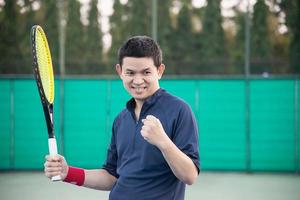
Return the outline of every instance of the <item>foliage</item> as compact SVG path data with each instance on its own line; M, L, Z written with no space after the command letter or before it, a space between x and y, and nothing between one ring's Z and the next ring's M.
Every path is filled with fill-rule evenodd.
M200 55L201 62L206 69L212 73L226 73L226 55L227 53L225 47L226 46L225 42L225 38L224 31L222 25L222 19L220 5L221 0L216 0L212 1L207 1L207 7L205 8L203 20L203 30L202 34L204 39L202 40L201 57Z
M191 11L187 2L184 2L178 14L177 23L176 29L174 31L174 35L172 35L172 43L170 43L172 46L173 52L172 50L170 65L170 72L173 74L179 74L188 73L188 71L192 71L194 58L193 56L195 51L197 51L194 47L194 35L192 31L191 12Z
M117 56L118 50L122 43L129 37L130 33L127 27L129 17L128 15L128 11L129 9L127 4L123 5L119 0L114 0L113 9L113 13L111 17L110 18L110 31L112 39L111 46L109 50L108 57L108 64L109 68L108 71L112 73L114 72L114 67L112 66L118 62L117 60Z
M251 72L256 73L270 72L270 70L267 65L270 59L271 50L270 39L269 41L268 22L268 16L269 12L268 7L264 1L265 0L257 0L257 1L254 6L254 9L251 30L251 64L252 68Z
M132 0L128 0L128 5L129 9L128 20L127 28L130 34L130 36L139 35L144 35L151 36L151 8L151 1Z
M98 1L96 0L91 0L90 5L89 18L88 16L89 23L87 29L87 38L85 51L86 58L86 62L87 72L90 71L94 72L103 73L105 70L103 66L102 67L103 59L103 51L102 34L101 25L99 24L98 17L101 15L97 6Z
M236 28L236 34L234 44L231 52L232 54L233 64L235 67L237 72L244 73L244 70L241 70L244 68L245 56L245 43L246 39L245 37L246 25L245 21L246 17L246 14L242 12L236 11L237 13L235 17L235 21L237 25Z
M35 14L36 14L34 10L33 9L32 1L28 0L24 0L24 3L23 10L26 10L22 13L21 14L20 19L19 30L22 30L19 32L20 36L20 46L22 57L22 64L25 68L23 69L25 73L31 73L32 71L32 64L30 40L29 41L30 34L29 34L32 27L34 25L38 24L38 22L36 19Z
M66 65L66 73L87 73L87 70L85 70L84 56L80 50L84 49L85 48L84 39L84 27L80 19L80 11L81 3L76 0L72 0L74 1L69 1L68 9L68 13L66 29L65 55Z
M55 1L44 0L40 0L41 6L40 10L39 11L40 16L40 20L39 24L42 26L46 33L50 49L51 49L51 53L54 70L57 74L59 71L58 59L59 57L59 36L58 13L58 9Z
M237 7L233 9L234 15L230 18L222 16L221 9L221 0L206 1L206 6L199 8L194 7L191 0L167 0L161 1L157 0L157 39L163 51L164 57L163 63L167 66L166 74L243 74L243 67L245 63L245 45L246 13ZM100 20L101 14L98 8L99 0L91 0L87 13L88 24L82 23L80 10L82 6L78 0L61 0L67 2L68 7L64 11L67 16L65 48L66 52L66 74L115 74L113 66L117 63L117 50L125 40L134 35L152 35L152 1L128 0L129 1L113 0L113 12L109 19L111 42L109 52L104 52L103 36ZM257 0L254 6L251 21L251 63L250 67L252 73L261 73L265 71L276 74L300 73L300 0ZM47 34L49 45L51 49L54 71L58 74L59 32L59 21L57 1L51 0L24 0L20 1L4 0L0 7L0 74L32 74L32 62L29 35L31 27L35 24L41 25ZM287 28L286 32L279 31L283 26ZM234 24L228 28L225 24L229 22Z
M20 67L23 60L22 54L22 50L20 48L20 44L22 40L20 35L17 29L20 24L20 18L19 11L20 13L20 8L15 1L6 1L4 7L2 8L0 22L0 68L0 73L19 73L22 71Z
M300 73L300 25L299 27L300 21L300 0L282 0L280 4L279 4L286 16L286 24L288 27L292 36L291 38L290 45L290 60L292 71L295 73Z
M157 41L160 45L161 48L163 52L163 62L166 64L167 68L166 72L169 73L169 62L173 58L171 58L173 51L173 50L170 45L173 42L172 37L176 35L174 31L174 27L172 27L172 24L170 12L170 8L172 4L172 0L164 0L164 3L157 6L157 16L158 20L157 27Z

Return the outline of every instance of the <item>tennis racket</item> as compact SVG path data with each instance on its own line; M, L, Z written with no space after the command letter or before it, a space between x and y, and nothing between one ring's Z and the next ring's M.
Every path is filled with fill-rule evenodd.
M41 26L36 25L31 28L31 44L33 60L34 75L35 77L42 104L43 109L46 121L48 133L48 142L49 154L53 156L53 155L57 155L57 146L54 132L53 117L54 90L54 79L51 55L46 36ZM52 181L58 181L62 178L58 175L53 177L52 176Z

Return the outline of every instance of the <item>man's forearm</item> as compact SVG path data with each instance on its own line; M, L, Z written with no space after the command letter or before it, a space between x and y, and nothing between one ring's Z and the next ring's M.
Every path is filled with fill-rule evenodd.
M85 170L85 180L83 186L89 188L100 190L109 191L115 183L117 179L106 171L107 170L101 169L96 169L92 170Z
M187 184L190 185L194 183L198 175L198 171L195 165L191 159L185 154L170 140L169 141L164 144L166 145L161 146L160 149L163 155L174 174L178 179Z

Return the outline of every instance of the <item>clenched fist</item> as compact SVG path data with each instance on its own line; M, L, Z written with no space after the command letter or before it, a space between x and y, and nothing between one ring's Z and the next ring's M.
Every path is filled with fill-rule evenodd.
M170 141L169 137L167 135L164 130L162 125L159 119L151 115L149 115L144 119L142 120L143 124L141 131L141 134L146 141L156 146L160 149L163 148L166 143Z
M60 176L63 181L67 175L68 171L68 165L64 157L60 155L53 156L47 155L45 158L46 160L44 164L44 169L45 175L49 178L51 178L57 175L61 175Z

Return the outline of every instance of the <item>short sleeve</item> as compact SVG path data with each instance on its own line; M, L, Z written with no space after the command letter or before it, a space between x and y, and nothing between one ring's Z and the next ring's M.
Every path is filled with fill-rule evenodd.
M115 122L114 122L112 130L112 135L110 144L107 151L107 157L105 162L102 168L106 170L109 173L117 178L119 177L118 173L117 172L117 162L118 158L116 145L115 126Z
M182 107L180 107L177 120L176 121L173 136L173 141L179 149L191 158L198 170L198 174L200 171L200 166L199 149L198 132L198 128L196 120L192 111L188 105L184 103Z

